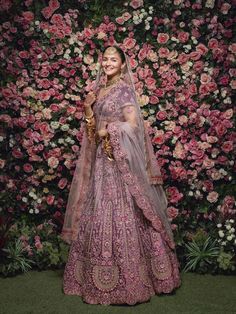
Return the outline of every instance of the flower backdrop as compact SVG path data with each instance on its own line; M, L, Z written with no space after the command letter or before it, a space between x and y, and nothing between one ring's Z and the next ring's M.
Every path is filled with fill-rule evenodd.
M31 267L46 268L53 266L61 267L66 259L68 248L59 237L72 176L79 153L82 136L80 125L83 114L83 100L86 92L91 89L98 69L98 54L107 46L116 42L126 51L130 58L143 117L149 121L149 128L158 162L162 170L165 188L169 202L167 212L173 228L177 245L177 251L182 267L186 270L202 272L234 272L236 260L235 217L236 210L235 195L235 137L233 94L236 88L236 63L235 13L236 1L207 0L187 1L182 0L154 1L88 1L76 0L64 2L56 0L44 1L28 0L22 1L0 0L1 23L0 28L1 95L0 132L1 150L0 163L1 207L0 247L2 260L1 273L8 275L27 270Z

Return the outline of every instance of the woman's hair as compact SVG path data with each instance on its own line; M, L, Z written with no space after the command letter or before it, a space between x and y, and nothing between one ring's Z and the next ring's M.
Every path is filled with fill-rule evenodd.
M115 48L119 55L120 55L122 62L123 64L126 60L125 55L123 51L120 47L116 46L110 46L106 47L106 48L104 52L109 48Z

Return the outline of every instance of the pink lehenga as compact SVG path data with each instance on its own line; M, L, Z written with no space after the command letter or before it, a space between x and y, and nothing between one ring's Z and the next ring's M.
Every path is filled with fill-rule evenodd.
M156 162L149 137L142 121L134 127L124 120L123 109L127 106L132 106L135 102L135 96L131 87L121 80L109 93L97 101L93 108L95 114L96 128L100 128L104 121L108 122L108 132L113 158L109 158L104 148L104 142L90 141L85 130L80 155L76 168L69 197L62 235L65 240L71 244L69 256L65 269L63 283L64 293L70 295L80 295L85 302L92 304L133 304L148 301L154 294L169 293L180 285L179 266L175 252L175 246L170 226L166 214L167 200L162 185L161 175ZM144 137L143 146L140 137Z

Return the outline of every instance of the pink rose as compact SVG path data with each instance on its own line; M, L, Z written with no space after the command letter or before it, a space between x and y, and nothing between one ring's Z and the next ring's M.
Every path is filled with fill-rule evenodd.
M168 187L166 190L168 198L168 200L172 203L179 203L177 202L183 198L183 194L181 193L179 193L178 189L175 187Z
M90 38L94 35L94 31L93 30L89 28L85 28L83 31L83 33L85 37L86 38Z
M64 21L63 22L63 18L61 14L54 14L51 19L51 22L54 24L59 25L63 25Z
M189 33L185 32L181 31L183 32L179 32L178 37L179 41L182 43L184 43L188 41L189 37Z
M211 38L208 43L208 47L211 49L215 49L219 47L218 46L219 44L217 39L213 38Z
M223 75L225 76L220 77L220 84L221 84L225 86L229 84L229 76L227 75Z
M233 44L229 45L229 48L228 46L229 51L230 51L235 54L236 52L236 43L231 43Z
M200 52L202 54L200 55L204 55L208 52L208 48L204 45L201 43L196 46L196 51Z
M169 54L169 49L164 47L161 47L158 51L158 55L162 58L167 58Z
M143 61L147 56L147 49L142 48L139 50L138 57L139 61Z
M41 12L45 19L49 19L53 13L53 11L50 7L46 7L42 9Z
M125 21L123 17L123 16L116 18L116 22L120 25L123 25Z
M59 7L60 9L60 4L58 0L50 0L49 3L49 7L54 11L56 11Z
M29 57L29 52L27 51L20 51L19 53L19 57L23 59L28 59Z
M226 132L226 129L224 125L219 123L215 126L216 134L217 132L218 137L222 137Z
M19 148L15 148L15 146L12 150L12 153L13 157L17 158L18 159L22 158L23 156L23 154Z
M30 11L26 11L22 13L23 16L25 20L29 23L33 21L34 19L34 13Z
M219 194L217 192L213 191L211 192L207 195L207 199L210 203L214 203L217 202Z
M195 61L200 59L201 57L201 53L198 51L192 51L190 54L190 59Z
M211 76L207 75L209 74L203 73L202 73L200 77L200 80L202 84L205 84L210 82L211 80Z
M33 171L33 168L31 164L27 163L23 165L23 168L26 173L29 173Z
M184 64L185 63L189 60L189 56L187 54L183 53L181 53L178 57L178 59L177 59L180 64Z
M168 207L167 208L167 214L168 218L172 220L173 219L175 219L178 215L179 212L178 209L172 206Z
M130 13L128 12L126 12L122 14L123 19L126 21L127 21L132 17Z
M132 8L136 9L142 6L143 6L143 0L132 0L129 4Z
M169 39L169 34L165 33L159 33L157 37L157 42L161 44L165 44Z
M136 40L132 38L125 38L123 42L123 44L126 49L130 49L134 48L135 44L136 44Z
M146 84L148 89L151 90L155 90L156 88L156 80L154 78L150 77L145 79L145 84Z
M202 71L204 67L204 63L203 62L199 60L200 61L196 61L193 66L193 69L197 72L201 72Z
M166 119L167 118L167 114L166 111L158 111L156 115L156 117L157 119L162 121Z
M226 153L228 153L233 150L233 142L231 141L228 141L224 142L222 146L221 145L222 150Z
M149 97L149 101L151 104L155 104L159 103L159 100L157 96L153 95Z
M58 183L58 187L61 189L64 189L66 186L68 182L69 181L65 178L61 178Z

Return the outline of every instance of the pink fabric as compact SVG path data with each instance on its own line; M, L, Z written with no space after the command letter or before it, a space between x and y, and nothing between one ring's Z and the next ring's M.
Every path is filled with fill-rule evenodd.
M173 236L166 215L167 200L162 186L151 184L146 170L147 160L145 153L139 144L139 130L131 127L123 118L122 109L129 99L132 103L132 95L128 86L122 84L114 87L111 93L98 101L94 106L94 110L98 128L107 121L114 155L114 161L108 160L101 143L97 147L89 146L86 139L85 142L87 151L82 147L82 156L91 156L86 160L87 168L82 176L79 172L80 179L87 183L87 187L80 186L79 195L74 203L74 212L77 213L75 203L79 210L76 219L70 219L74 226L68 225L70 230L76 230L71 246L69 257L65 268L63 284L65 294L80 295L85 302L93 304L133 304L146 301L154 294L168 293L180 285L180 280L177 260L174 248ZM74 217L70 213L68 217Z

